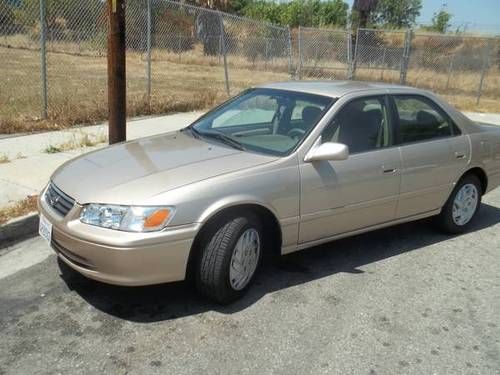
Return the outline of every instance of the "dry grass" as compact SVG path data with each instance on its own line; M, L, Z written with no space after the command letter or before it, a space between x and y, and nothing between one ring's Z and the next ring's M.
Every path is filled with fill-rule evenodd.
M14 218L25 215L29 213L37 211L37 200L38 196L34 195L35 196L30 196L14 204L0 209L0 225L1 225Z
M39 60L38 52L26 49L17 49L0 47L0 56L10 64L0 64L0 75L6 78L0 91L0 133L29 132L39 130L54 130L68 127L77 124L90 124L105 120L107 116L107 108L106 73L107 65L105 57L81 56L57 53L48 53L47 61L48 71L49 106L48 119L44 120L40 119L41 110ZM220 66L200 65L177 63L165 60L154 61L152 72L152 96L150 105L144 95L146 91L146 65L140 54L129 53L127 57L127 114L132 116L206 109L226 99L224 80L224 69ZM288 79L287 73L260 72L256 75L252 69L230 70L231 92L235 93L255 83Z
M2 164L10 162L10 160L7 154L3 153L0 153L0 164Z
M87 147L93 147L107 142L108 138L106 134L102 133L97 135L90 135L85 133L83 134L74 134L72 139L66 142L60 144L54 145L49 145L45 148L44 152L49 154L67 151Z
M61 129L77 124L91 124L107 119L107 63L104 55L91 55L85 48L54 44L47 56L49 100L48 120L40 120L41 106L41 92L39 54L27 41L13 36L9 41L10 48L0 46L0 55L5 63L0 65L0 74L2 78L0 93L0 133L11 133ZM146 97L146 64L144 56L139 53L129 52L127 56L127 112L129 116L166 113L206 109L226 99L223 67L218 57L204 57L198 44L193 50L181 54L156 50L153 55L152 72L152 94L150 103ZM484 91L480 105L476 107L476 93L480 76L476 73L463 73L453 76L447 89L447 74L426 70L412 71L408 75L408 84L433 90L443 95L461 110L500 112L500 72L495 71L486 77ZM229 55L228 59L231 94L235 94L244 88L266 82L289 80L288 61L284 58L267 63L250 61L247 57ZM356 78L360 80L371 80L391 82L399 82L399 72L364 69L358 69ZM328 66L320 65L305 79L344 78L346 72L341 69L334 71ZM70 53L61 53L62 49Z

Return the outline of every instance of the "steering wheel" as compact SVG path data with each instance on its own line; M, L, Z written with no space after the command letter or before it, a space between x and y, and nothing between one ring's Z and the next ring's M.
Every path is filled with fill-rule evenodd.
M300 128L293 128L287 132L287 136L293 139L298 139L302 137L305 133L305 130L304 130Z

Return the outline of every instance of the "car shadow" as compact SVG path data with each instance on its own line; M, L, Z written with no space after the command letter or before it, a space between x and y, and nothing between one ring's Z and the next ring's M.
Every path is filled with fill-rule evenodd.
M425 220L395 226L339 240L264 262L263 266L250 290L242 299L228 306L221 306L199 296L188 282L182 282L143 287L122 287L109 285L90 280L73 272L61 276L69 287L97 309L116 317L127 320L144 323L168 320L197 314L211 310L226 314L230 314L244 309L253 304L267 294L294 286L334 275L341 272L357 274L363 274L362 266L412 251L417 251L427 246L448 240L450 236L439 232ZM500 208L483 203L479 214L469 232L480 230L494 225L500 222Z

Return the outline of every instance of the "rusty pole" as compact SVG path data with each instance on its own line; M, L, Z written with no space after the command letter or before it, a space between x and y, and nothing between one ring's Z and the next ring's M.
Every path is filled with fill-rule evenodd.
M108 106L109 124L108 128L109 144L120 142L126 140L126 72L125 49L125 0L108 0L108 49L107 54L108 68Z

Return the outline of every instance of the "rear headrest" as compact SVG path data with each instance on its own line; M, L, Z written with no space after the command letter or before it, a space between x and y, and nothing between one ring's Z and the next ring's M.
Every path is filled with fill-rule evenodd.
M302 113L302 119L305 124L310 125L314 124L318 119L318 118L321 113L321 109L317 107L313 106L307 106L303 108Z

